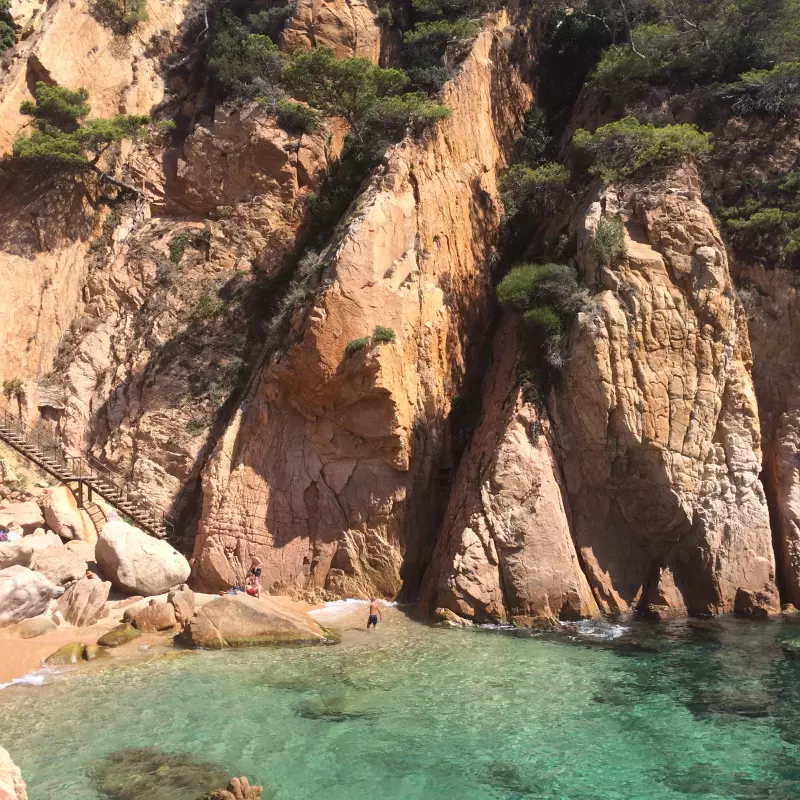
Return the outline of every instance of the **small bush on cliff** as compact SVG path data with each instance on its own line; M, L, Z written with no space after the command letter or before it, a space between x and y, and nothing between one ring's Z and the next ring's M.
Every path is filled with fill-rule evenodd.
M581 128L577 131L573 139L574 146L580 155L588 161L590 172L606 181L612 181L631 176L645 168L662 167L706 154L712 150L711 134L699 131L696 126L687 124L668 125L660 128L652 124L641 124L635 117L629 116L618 121L602 126L593 134Z
M608 215L602 217L597 226L594 239L591 246L591 251L601 265L608 267L612 266L624 256L626 251L624 223L619 215Z
M391 328L379 325L373 330L372 340L379 343L387 343L385 344L393 343L396 339L395 331Z
M759 112L777 116L786 116L790 114L797 114L800 110L800 62L781 63L769 70L752 71L741 75L739 81L731 87L738 96L733 106L734 112L740 114Z
M556 198L570 180L570 171L565 166L555 163L548 163L535 168L520 163L511 167L501 177L499 187L507 217L513 217L523 212L538 214L554 209Z
M721 216L723 228L737 252L748 258L774 266L800 267L800 171L792 171L772 181L748 184L743 190L744 194L735 204L722 209Z
M436 92L453 76L455 66L467 56L480 29L480 23L464 18L451 21L442 19L429 22L422 22L404 35L404 44L403 63L414 86L426 92Z
M13 46L16 40L16 33L10 13L9 9L8 0L0 0L0 53L1 53Z
M300 134L311 134L316 130L319 124L319 116L313 109L305 105L286 100L279 100L276 104L276 119L281 128L291 133Z
M345 349L345 353L348 358L368 346L370 342L370 337L362 337L351 341L350 340Z
M295 11L296 7L296 3L290 3L280 6L276 6L248 15L248 27L252 33L268 36L273 42L278 43L278 39L287 21L291 18Z
M105 25L118 34L126 35L132 32L140 23L145 22L149 19L146 0L94 0L92 7L93 16L101 23Z
M145 135L150 118L143 115L119 115L110 119L83 119L89 114L88 93L85 89L72 90L39 82L36 87L35 101L24 101L20 107L21 113L34 118L34 130L30 135L22 134L13 141L13 156L18 160L53 169L92 170L104 180L122 188L137 192L134 188L106 174L98 165L98 161L111 146L126 139L135 139Z

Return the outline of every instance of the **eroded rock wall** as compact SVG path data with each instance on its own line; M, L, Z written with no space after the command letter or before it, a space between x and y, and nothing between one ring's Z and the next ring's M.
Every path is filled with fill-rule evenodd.
M586 283L597 292L575 322L563 383L555 404L557 428L575 538L600 610L622 612L641 607L656 613L763 613L779 609L767 503L759 476L761 465L760 432L746 321L732 286L725 247L708 210L702 202L695 172L687 167L661 184L627 188L619 197L607 192L591 201L575 222ZM601 214L620 212L628 222L627 256L613 269L599 268L587 247Z
M482 417L460 466L431 565L427 570L419 603L430 612L443 607L476 622L513 620L517 624L588 617L599 612L578 560L571 534L563 484L554 450L551 427L546 415L525 399L518 376L526 333L508 317L495 337L492 364L483 388Z
M203 515L194 554L196 579L200 585L217 588L235 581L234 566L258 555L264 565L263 586L274 590L324 588L340 596L376 591L389 596L418 584L433 542L442 494L436 483L446 455L446 421L454 394L475 349L486 346L492 246L498 228L497 175L520 128L531 95L515 64L508 61L503 30L509 20L503 15L478 38L458 77L444 88L443 100L454 113L422 142L407 140L389 152L385 166L351 209L346 227L326 254L327 265L313 309L295 316L292 343L266 366L217 447L203 477ZM344 350L349 341L370 335L377 324L391 328L397 337L389 344L372 343L348 358Z

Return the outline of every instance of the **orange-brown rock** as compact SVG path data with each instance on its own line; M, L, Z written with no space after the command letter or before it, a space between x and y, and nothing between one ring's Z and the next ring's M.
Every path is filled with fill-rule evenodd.
M92 625L104 615L105 607L111 588L111 583L94 578L83 577L68 588L58 600L58 608L69 623L77 627L84 627Z
M571 534L559 469L553 449L549 422L524 397L517 375L524 334L508 319L495 337L492 365L483 388L482 417L460 465L434 556L420 593L420 604L429 611L445 608L478 622L510 620L524 624L542 620L575 619L596 614L598 610L578 560Z
M736 276L740 284L738 293L747 314L753 353L753 370L763 436L764 458L763 480L771 506L777 560L783 599L795 605L800 605L800 460L800 345L800 282L796 273L781 269L767 269L753 265L739 265Z
M135 628L142 632L155 632L165 630L176 626L177 620L174 606L168 602L163 602L151 601L147 606L137 612L133 616L131 621ZM127 621L127 611L124 620Z
M22 777L20 769L14 763L6 750L0 747L0 800L27 800L27 796L26 787Z
M581 313L572 333L562 392L558 392L556 423L575 536L590 584L603 611L626 611L640 606L656 613L770 612L779 610L767 504L759 476L761 461L759 421L750 370L751 357L747 329L732 288L725 247L703 201L695 173L689 169L673 174L664 184L629 188L617 198L610 192L592 201L575 226L586 283L599 289ZM627 256L614 269L602 271L590 255L589 244L600 215L618 210L628 222Z
M366 0L300 0L292 17L287 23L282 35L282 47L288 52L299 50L310 50L316 47L330 47L339 58L355 56L367 58L377 64L381 54L381 32L375 13Z
M454 113L421 143L409 139L389 151L385 164L350 211L347 227L325 253L327 264L319 294L309 312L295 315L290 345L276 355L257 378L215 450L203 476L203 515L195 548L195 578L200 586L215 588L236 583L237 572L256 555L263 561L263 587L325 588L338 594L397 593L403 582L416 586L433 540L441 495L436 486L444 456L445 422L455 392L475 349L486 337L492 246L499 224L496 182L531 95L503 48L504 14L495 27L482 33L456 79L445 87L442 98ZM371 334L376 325L389 327L396 333L393 343L372 343L348 359L346 343Z

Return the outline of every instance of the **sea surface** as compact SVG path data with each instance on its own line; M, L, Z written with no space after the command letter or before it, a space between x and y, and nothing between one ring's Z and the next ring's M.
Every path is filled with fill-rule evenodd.
M376 633L362 631L362 609L344 604L325 610L324 622L344 628L343 642L328 646L212 652L166 652L126 664L73 671L35 686L17 684L0 691L0 741L22 768L31 800L193 800L201 793L221 786L228 775L244 775L265 786L264 800L557 800L800 799L800 621L697 620L663 625L644 623L585 623L565 636L482 629L452 630L424 626L398 609L387 609Z

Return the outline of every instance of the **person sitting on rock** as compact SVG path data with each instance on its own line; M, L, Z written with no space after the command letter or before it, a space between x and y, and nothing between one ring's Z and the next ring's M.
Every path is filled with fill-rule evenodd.
M260 582L262 571L260 559L254 558L250 569L246 578L245 586L245 590L248 595L260 598L261 587L260 586Z

